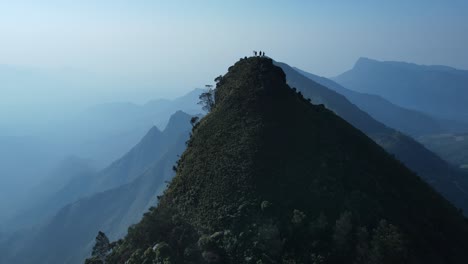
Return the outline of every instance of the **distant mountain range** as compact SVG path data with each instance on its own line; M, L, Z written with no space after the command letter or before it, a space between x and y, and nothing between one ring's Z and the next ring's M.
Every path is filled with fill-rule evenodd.
M395 62L387 61L383 62L361 57L356 63L352 69L332 79L347 88L358 92L379 95L395 104L406 108L420 111L441 118L455 120L466 123L468 119L468 106L467 102L468 94L468 71L460 70L444 66L425 66L401 62Z
M80 263L90 252L95 233L103 229L112 239L117 239L125 235L128 227L132 224L136 223L149 208L157 203L156 196L165 189L166 181L170 180L174 173L172 169L185 147L185 143L191 128L190 122L191 116L180 111L172 115L165 130L161 132L154 126L140 142L125 155L107 168L98 173L76 177L50 198L44 205L57 204L58 199L65 206L57 212L50 220L30 231L12 236L1 248L9 253L2 253L4 263ZM23 218L34 217L37 212L33 211L19 216ZM45 210L41 206L38 210ZM20 254L25 251L29 254Z
M113 103L97 105L77 115L62 123L56 124L57 129L45 131L48 137L53 136L60 145L68 147L68 151L75 155L94 160L103 167L108 165L122 155L138 141L151 127L156 126L160 129L164 129L171 115L179 110L194 115L202 113L201 107L197 104L199 95L203 92L203 89L195 89L190 92L173 100L153 100L143 105L128 103ZM69 138L74 138L75 140L70 142Z
M70 116L67 121L48 123L46 127L32 128L21 131L28 136L18 136L10 135L4 131L0 131L0 174L9 176L0 177L0 230L10 231L15 226L4 222L12 219L13 211L39 211L38 207L32 206L44 201L41 193L57 193L56 185L45 185L39 183L49 181L69 157L75 157L92 163L95 169L102 169L121 157L141 139L150 128L156 126L160 129L164 129L171 115L179 110L195 115L202 113L198 98L203 89L194 89L189 93L172 100L152 100L143 105L128 103L114 103L97 105L75 116ZM12 221L16 225L39 220L34 217L19 221ZM71 200L62 198L57 200L56 204L62 206ZM75 168L70 167L70 176ZM72 198L73 191L66 195ZM62 179L68 178L65 174Z
M3 221L14 213L21 205L24 199L28 194L31 187L39 184L45 172L49 172L53 170L57 162L63 159L61 155L56 150L48 141L38 138L29 136L13 136L0 136L0 230L3 229Z
M456 122L445 120L431 116L422 112L401 107L392 103L378 95L368 94L354 91L346 88L332 80L309 73L297 68L293 68L308 78L316 82L345 96L350 102L354 104L377 120L383 123L387 126L395 129L407 134L415 137L424 135L440 133L446 133L461 130L468 129L468 125L464 126Z

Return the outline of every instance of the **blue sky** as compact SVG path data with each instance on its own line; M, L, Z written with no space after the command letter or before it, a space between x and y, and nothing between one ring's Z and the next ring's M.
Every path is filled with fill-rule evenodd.
M131 83L131 89L124 86L117 88L109 85L82 87L72 93L89 99L142 101L154 97L172 97L209 82L239 58L250 54L253 49L261 49L274 58L320 75L333 76L351 68L356 60L362 56L383 60L399 60L425 64L444 64L468 70L468 1L455 0L447 1L423 0L401 1L373 1L367 0L345 1L293 1L289 0L265 1L214 1L84 0L79 1L67 0L0 0L0 64L34 68L61 73L67 69L76 72L86 72L121 83ZM0 88L0 97L22 100L20 95L2 93Z

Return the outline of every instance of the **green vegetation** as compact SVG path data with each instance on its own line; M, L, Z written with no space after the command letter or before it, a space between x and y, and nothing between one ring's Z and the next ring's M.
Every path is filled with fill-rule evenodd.
M192 136L187 143L187 148L177 164L177 174L159 201L158 206L150 209L139 223L129 228L128 235L122 240L116 242L106 259L106 263L333 263L465 263L468 259L468 227L463 217L457 210L419 178L364 134L321 105L314 105L286 84L285 73L268 58L255 57L241 60L231 67L226 75L218 78L215 99L210 112L193 126Z
M210 112L212 108L213 108L215 103L214 98L214 90L211 88L210 87L207 91L202 93L199 97L200 101L198 104L202 105L202 109L208 112Z
M96 240L96 242L92 250L92 256L91 258L86 260L85 264L101 264L105 263L105 260L111 249L114 245L110 244L109 240L105 234L103 232L99 231L97 236L95 240Z

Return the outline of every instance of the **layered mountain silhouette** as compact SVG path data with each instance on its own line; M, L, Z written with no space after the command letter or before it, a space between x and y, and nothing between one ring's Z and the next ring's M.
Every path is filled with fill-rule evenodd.
M29 190L28 195L23 198L23 204L16 207L17 213L2 222L8 227L9 233L15 232L15 230L26 229L43 222L59 209L68 203L76 200L82 193L79 187L75 188L73 192L62 191L72 182L79 182L79 179L87 179L97 174L97 171L92 161L72 156L61 161L57 167L50 173L48 178L33 188Z
M56 124L57 128L51 131L46 131L48 137L54 137L55 143L68 148L63 151L68 151L76 155L89 158L97 161L101 168L107 167L109 164L119 158L129 150L138 140L142 138L151 127L156 126L162 129L166 126L171 115L177 111L183 111L186 113L194 115L202 113L201 106L197 105L198 97L203 91L202 89L194 89L188 93L172 100L152 100L143 105L121 102L96 105L67 120L62 123ZM74 141L69 140L74 137Z
M41 222L44 218L49 216L67 204L87 196L107 190L115 188L133 181L151 165L173 147L175 140L178 140L177 136L187 131L189 124L189 115L181 111L179 111L172 115L165 129L162 133L157 127L153 126L137 144L121 157L112 163L107 167L98 172L88 170L88 173L79 172L77 176L71 178L63 184L60 188L44 197L34 197L37 201L27 208L21 213L6 222L9 226L30 227L35 223ZM63 172L62 179L75 173L70 167L68 172Z
M465 102L468 97L468 71L458 70L450 67L442 66L425 66L401 62L382 62L366 58L360 58L352 69L334 78L335 81L347 88L355 91L379 95L398 105L407 108L414 109L430 114L434 116L457 120L465 123L468 118L468 104Z
M108 245L100 234L93 256L87 263L118 263L394 263L465 263L468 259L468 228L463 216L450 204L417 176L363 133L322 105L312 104L301 94L287 86L285 73L268 58L254 57L242 59L229 69L228 73L218 80L215 96L216 103L211 112L194 127L188 146L178 163L177 174L161 198L157 207L150 210L137 225L131 227L125 239ZM378 131L386 127L376 122L367 131Z
M162 193L166 186L166 182L172 178L174 173L172 168L185 148L185 143L189 136L191 116L183 112L179 111L172 115L165 130L161 131L154 127L146 134L140 142L125 155L101 172L77 177L63 188L60 192L53 195L45 205L51 206L51 202L55 199L61 199L52 204L58 212L49 220L40 226L27 232L18 234L0 246L6 251L0 259L0 263L55 263L59 264L70 263L82 263L83 259L90 254L96 232L103 230L113 239L121 238L126 234L128 226L138 222L146 211L157 202L156 196ZM33 210L31 218L38 213ZM70 204L62 204L68 200ZM23 217L31 216L26 213Z
M414 137L431 134L449 132L455 129L457 125L455 122L451 127L446 123L450 121L441 120L418 111L404 108L396 105L377 95L362 93L350 90L331 80L296 68L293 68L308 78L344 96L351 102L380 122L387 126L398 130Z
M40 222L45 215L50 215L50 211L47 207L54 210L76 199L75 193L81 189L77 182L69 187L70 192L58 185L40 183L49 182L50 178L69 179L76 173L76 166L69 166L69 171L64 170L59 176L58 171L68 157L73 156L86 160L90 160L96 170L100 171L124 155L155 125L161 129L165 128L172 114L180 110L193 115L199 114L203 111L198 103L198 96L202 93L203 89L194 89L188 93L172 100L152 100L145 104L119 103L110 103L97 105L79 113L71 114L64 114L66 120L53 120L48 122L46 115L34 120L34 125L26 125L21 123L8 125L0 124L0 159L1 163L0 174L6 177L0 177L0 232L11 233L23 227ZM9 111L4 111L3 114L10 115ZM27 82L32 81L27 78L23 78ZM42 109L35 109L38 113ZM17 120L10 117L6 119ZM109 188L114 186L105 186Z
M374 119L367 113L363 111L349 101L342 95L320 84L315 82L301 74L287 64L275 62L286 74L288 84L301 92L303 96L310 99L317 104L323 104L355 127L362 131L417 174L459 208L461 208L464 212L468 212L468 175L451 165L410 137L384 125Z
M51 170L54 166L58 155L50 153L52 148L48 142L37 138L26 136L4 136L0 135L0 161L1 159L0 174L5 177L0 177L0 229L3 228L4 221L15 212L22 202L21 198L25 197L29 193L24 191L30 189L34 184L38 184L38 177L41 172ZM11 199L13 197L16 199Z

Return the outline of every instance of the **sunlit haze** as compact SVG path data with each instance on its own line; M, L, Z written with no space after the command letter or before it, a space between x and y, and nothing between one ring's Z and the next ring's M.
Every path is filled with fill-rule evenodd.
M83 85L58 85L54 87L25 85L21 87L4 81L0 90L0 104L5 105L18 104L87 102L91 104L103 101L127 101L142 102L157 97L173 97L210 82L238 58L250 54L253 49L264 50L270 55L320 75L334 76L352 67L355 61L361 56L384 60L399 60L425 64L441 64L468 69L468 33L468 2L459 0L449 1L249 1L154 1L134 0L94 1L40 0L0 1L0 64L20 70L43 71L52 79L58 78L69 84L68 74L71 80L82 79ZM6 77L0 72L1 79Z

